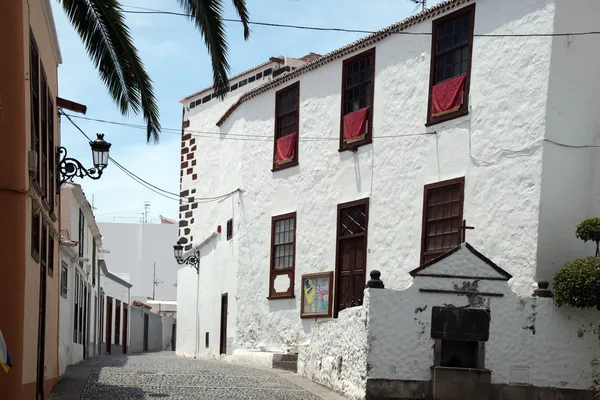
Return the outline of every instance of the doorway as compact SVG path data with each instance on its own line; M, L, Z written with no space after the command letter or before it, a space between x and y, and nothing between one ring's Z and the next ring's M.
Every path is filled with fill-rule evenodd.
M99 356L103 354L102 353L101 348L102 350L101 343L103 342L104 322L105 311L104 306L104 295L100 294L100 317L99 342L99 346L97 347Z
M46 289L47 285L46 270L46 261L43 256L42 252L42 259L40 263L40 274L39 297L38 333L37 360L37 378L36 399L44 399L44 386L45 364L45 341L46 319ZM43 229L44 229L42 238L45 238L45 224ZM46 247L43 244L43 249Z
M366 280L366 263L368 218L369 198L338 205L337 236L336 277L336 288L334 318L341 311L347 308L362 305Z
M171 343L172 351L176 351L176 324L173 324L172 327L172 336Z
M111 336L112 330L112 297L107 296L106 299L107 308L106 311L106 352L107 354L111 354L111 346L112 334Z
M127 354L128 334L128 306L127 304L123 304L123 311L122 332L122 344L123 354Z
M220 354L227 354L227 325L228 303L228 293L222 295L221 306L221 313L220 336Z
M143 342L143 351L145 352L149 351L148 339L149 319L149 315L146 313L144 313L144 323Z

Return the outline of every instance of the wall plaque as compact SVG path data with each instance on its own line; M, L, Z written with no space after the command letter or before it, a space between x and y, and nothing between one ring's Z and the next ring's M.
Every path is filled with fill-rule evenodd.
M333 272L324 272L322 273L317 273L302 275L301 312L301 318L331 318L332 314L333 276Z
M489 337L490 314L488 310L474 309L468 309L452 307L447 307L433 306L432 311L431 336L434 339L469 341L488 341Z

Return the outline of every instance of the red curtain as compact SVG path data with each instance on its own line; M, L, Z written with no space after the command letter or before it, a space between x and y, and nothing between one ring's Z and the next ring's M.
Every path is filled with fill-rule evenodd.
M463 102L463 94L466 75L462 75L455 78L442 82L432 87L432 117L436 117L456 111L460 108Z
M278 139L276 143L275 163L281 164L292 161L295 156L296 145L297 141L298 134L294 133Z
M367 120L369 108L367 107L362 109L355 111L345 115L343 119L344 123L344 141L349 142L361 140L363 139L366 133L367 124Z

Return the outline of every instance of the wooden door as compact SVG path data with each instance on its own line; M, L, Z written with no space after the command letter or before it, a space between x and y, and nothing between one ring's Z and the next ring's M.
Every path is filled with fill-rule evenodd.
M44 399L44 386L45 364L45 342L46 320L46 289L47 285L46 266L46 260L42 260L40 265L39 303L38 328L38 343L37 348L38 352L37 357L37 375L36 380L37 382L36 399Z
M227 325L228 303L228 294L223 294L221 304L221 314L220 337L220 354L226 354L227 348Z
M127 341L128 335L128 307L125 303L123 306L123 311L122 332L122 344L123 354L127 354L127 347L128 339Z
M143 342L143 351L147 351L149 350L148 339L149 319L148 313L144 313L144 323Z
M341 310L351 307L362 305L366 280L366 263L368 216L368 199L338 205L336 274L335 317Z
M172 336L171 343L172 351L176 351L176 324L173 324L172 327Z
M106 352L107 354L111 354L112 329L112 298L107 296L106 301L107 305L106 316Z

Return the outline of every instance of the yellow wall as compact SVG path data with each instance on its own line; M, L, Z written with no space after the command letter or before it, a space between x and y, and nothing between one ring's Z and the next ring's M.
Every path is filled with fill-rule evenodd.
M26 232L26 248L25 261L26 265L24 323L23 364L22 383L27 384L35 383L37 371L37 352L39 305L40 273L40 265L31 257L31 215L32 207L41 208L42 217L48 221L48 235L54 235L55 242L54 253L54 271L52 277L47 275L46 300L45 365L45 379L53 379L58 377L58 319L60 287L59 238L59 199L55 201L55 223L49 214L48 210L44 207L32 185L29 185L30 198L28 198L25 219L27 227ZM26 120L30 121L29 45L30 37L30 27L35 38L46 77L49 90L53 98L53 102L56 110L56 97L58 93L58 63L51 35L42 0L23 0L24 32L25 75L28 79L24 83L24 88L26 95ZM54 140L55 146L59 146L60 140L58 119L55 111L54 118ZM25 137L28 150L31 146L31 123L26 123L27 131ZM24 168L28 168L27 163Z

